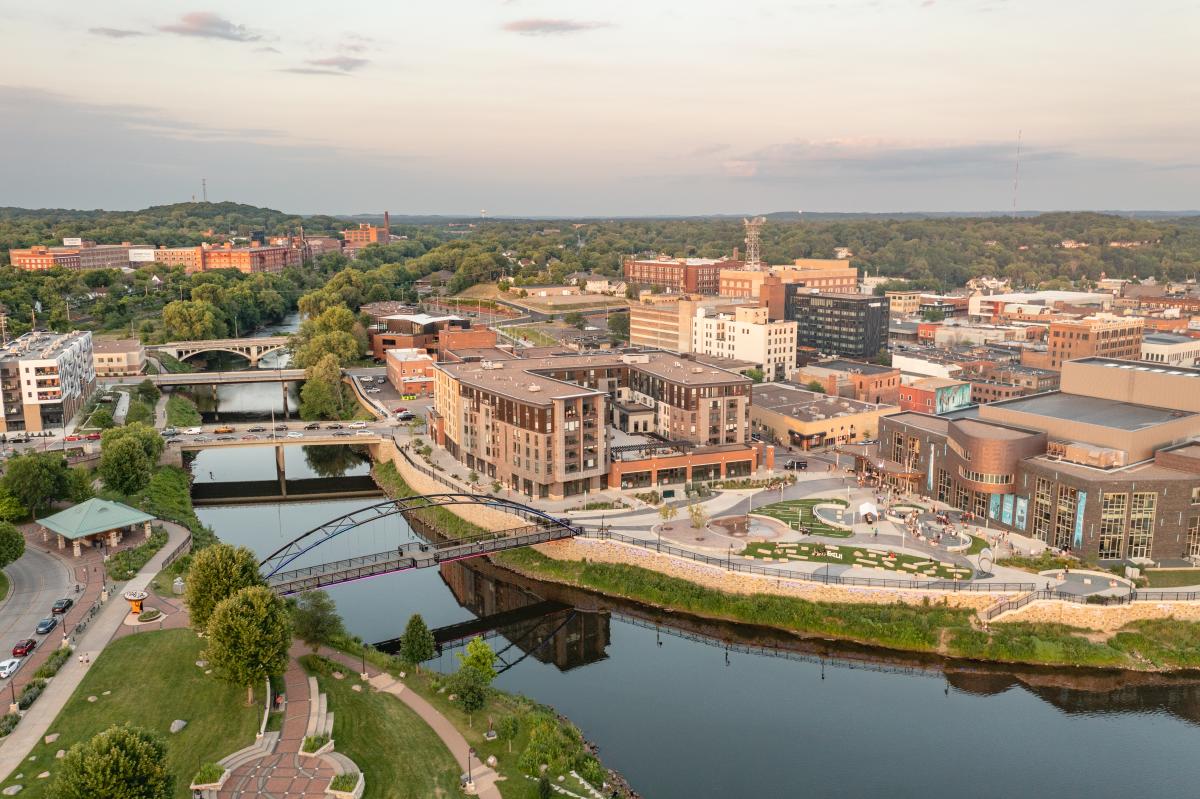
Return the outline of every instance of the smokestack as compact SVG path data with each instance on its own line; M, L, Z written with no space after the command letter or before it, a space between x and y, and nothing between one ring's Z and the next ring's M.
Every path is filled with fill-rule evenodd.
M389 212L385 209L384 216L384 224L383 226L385 231L386 239L384 243L388 243L390 240L390 217Z

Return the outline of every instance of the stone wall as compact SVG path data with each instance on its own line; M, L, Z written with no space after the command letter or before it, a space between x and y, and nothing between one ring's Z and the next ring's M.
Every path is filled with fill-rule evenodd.
M904 604L919 605L927 598L932 604L946 601L949 606L979 610L1013 596L997 593L980 593L908 590L860 587L834 586L803 580L792 580L728 571L722 568L664 554L640 547L615 541L577 538L539 545L535 548L548 557L560 560L587 560L592 562L617 563L637 566L689 581L705 587L732 593L747 594L760 593L796 597L810 601L845 603Z
M1107 633L1113 633L1129 623L1137 620L1173 618L1182 621L1200 621L1200 603L1176 602L1136 602L1124 605L1107 606L1078 604L1052 600L1039 600L996 617L991 623L1023 622L1036 623L1060 623L1080 628Z

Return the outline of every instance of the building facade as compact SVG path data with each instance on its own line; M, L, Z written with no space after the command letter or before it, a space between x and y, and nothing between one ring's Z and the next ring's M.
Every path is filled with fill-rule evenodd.
M145 348L138 339L95 339L92 343L94 370L97 377L114 376L132 376L144 373L147 361Z
M697 354L755 363L763 370L765 380L772 381L786 378L795 370L796 358L797 326L793 321L768 321L766 307L736 307L732 313L716 311L711 313L703 308L698 309L692 320L692 344L689 351Z
M901 384L901 373L898 368L842 359L809 362L795 374L793 381L801 384L820 383L824 394L850 398L866 403L893 405L898 404Z
M813 293L793 285L786 287L786 318L798 322L798 345L814 348L822 353L859 358L873 358L886 349L889 314L889 304L886 297L841 293Z
M409 348L411 349L386 349L387 381L403 396L433 396L435 382L434 369L435 358L423 349Z
M964 408L973 403L972 384L966 381L943 378L926 377L915 380L899 387L899 406L902 410L937 415Z
M218 247L205 244L196 247L160 248L153 251L155 262L184 268L186 272L191 273L222 269L235 269L246 274L282 272L287 266L298 266L301 261L301 250L286 246L265 246L255 245L236 249L230 242Z
M1172 366L1195 367L1200 359L1200 339L1178 334L1164 333L1148 333L1143 336L1140 359L1144 361Z
M750 413L752 431L778 444L802 450L837 444L849 444L872 439L877 435L880 418L899 411L897 406L868 403L807 390L791 381L755 387Z
M0 349L0 432L35 432L62 427L80 410L95 388L95 375L91 333L86 331L63 334L34 331L18 337Z
M642 260L627 258L624 262L624 276L627 284L634 284L640 287L658 287L667 292L715 295L719 294L720 274L723 269L736 269L742 266L742 262L723 259L695 258L672 258L664 256L654 260Z
M1082 319L1054 321L1050 324L1047 339L1047 368L1060 370L1067 361L1089 357L1101 357L1136 360L1141 357L1144 322L1139 317L1120 317L1109 314L1097 314Z

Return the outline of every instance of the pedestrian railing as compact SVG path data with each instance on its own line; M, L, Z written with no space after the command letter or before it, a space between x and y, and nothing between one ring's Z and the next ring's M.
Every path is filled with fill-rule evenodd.
M1200 598L1195 592L1149 592L1156 595L1152 598L1142 598L1141 592L1117 595L1084 595L1053 590L1039 589L1010 600L1002 601L980 612L980 617L987 622L1004 613L1021 608L1035 601L1047 600L1086 605L1107 606L1125 605L1135 601L1186 601Z
M191 551L192 543L192 536L190 530L183 540L173 551L166 556L163 562L163 568L168 567L181 557L187 554Z
M959 592L1008 593L1030 592L1035 588L1033 583L955 581L942 580L924 581L856 577L802 572L733 561L732 557L724 558L715 557L672 546L648 541L608 530L586 530L581 535L591 538L616 541L690 560L732 572L842 586Z
M1192 591L1148 591L1136 590L1132 596L1132 601L1141 602L1184 601L1200 601L1200 592Z
M466 491L470 494L470 490L447 476L439 473L437 471L418 463L408 454L407 450L397 446L397 450L403 459L413 468L425 475L457 491Z

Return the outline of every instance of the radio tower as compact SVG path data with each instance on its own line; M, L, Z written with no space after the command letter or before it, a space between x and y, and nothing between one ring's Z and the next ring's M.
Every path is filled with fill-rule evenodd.
M208 201L207 193L206 178L202 178L202 192L203 202L207 203Z
M760 230L765 221L765 217L760 216L752 219L742 219L746 231L745 240L745 269L750 270L761 270L760 235Z

